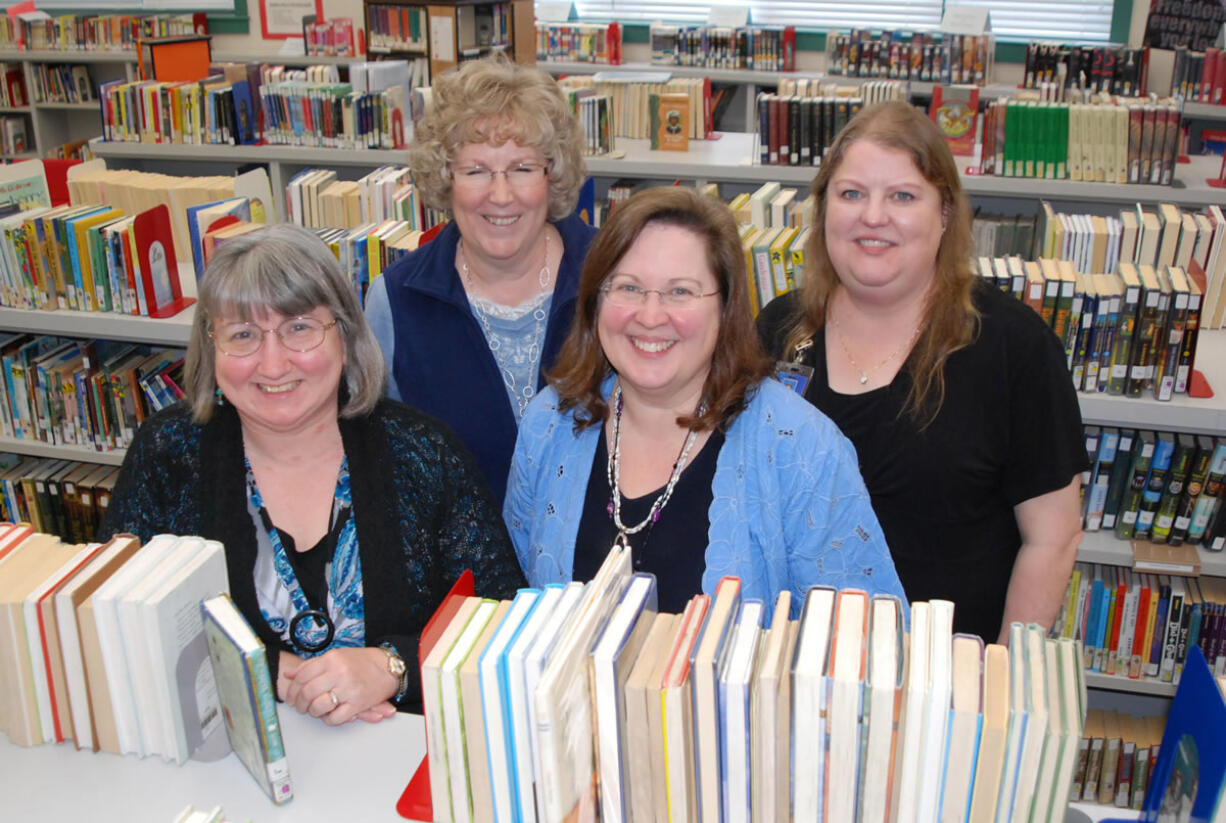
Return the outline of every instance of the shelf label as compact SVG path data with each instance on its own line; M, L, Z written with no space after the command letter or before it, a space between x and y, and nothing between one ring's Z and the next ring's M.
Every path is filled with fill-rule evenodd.
M987 8L952 5L947 5L939 30L946 33L976 36L990 32L990 14Z
M710 7L707 24L711 26L730 27L742 27L747 25L749 10L747 5L735 6L714 6Z

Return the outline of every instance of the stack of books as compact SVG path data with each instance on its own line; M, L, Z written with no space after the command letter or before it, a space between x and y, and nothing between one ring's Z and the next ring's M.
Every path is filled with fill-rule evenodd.
M853 77L875 77L928 82L982 85L991 82L995 43L993 35L967 36L933 32L875 31L854 29L848 34L831 34L828 40L829 74Z
M0 502L3 506L3 518L10 522L31 524L36 531L60 535L65 542L86 543L94 539L109 503L119 471L119 467L50 458L23 458L19 462L0 471Z
M1185 46L1176 46L1169 94L1190 102L1221 104L1226 101L1226 49L1210 46L1199 52L1190 50Z
M841 129L863 107L877 102L907 99L904 84L894 81L871 81L858 88L838 87L817 79L791 78L781 82L777 93L760 93L757 99L757 120L755 124L756 160L761 165L817 166Z
M1128 568L1078 562L1075 566L1059 616L1050 633L1054 636L1076 639L1083 644L1086 670L1133 679L1144 679L1179 684L1190 649L1198 646L1216 675L1226 674L1226 589L1221 578L1201 577L1145 572ZM1138 569L1146 567L1148 554L1139 545L1136 552Z
M651 97L667 94L680 94L689 95L686 139L702 140L713 134L712 101L711 86L709 78L672 78L669 72L602 72L588 76L571 76L559 81L564 91L573 97L586 96L608 97L610 102L599 105L609 110L609 126L612 136L636 139L649 139L651 135Z
M408 88L400 83L381 90L363 91L348 83L340 83L336 66L320 66L297 70L276 66L264 66L258 97L263 114L263 137L268 143L352 149L369 148L403 148L406 141L406 123L410 123ZM424 72L424 61L413 61Z
M1077 761L1085 704L1080 651L1075 640L1046 638L1040 627L1013 624L1009 648L951 632L953 604L943 601L912 604L909 623L896 598L816 586L794 610L789 592L770 605L741 597L740 579L725 576L712 594L695 596L680 615L656 612L654 577L631 573L629 551L613 550L593 581L521 590L511 602L464 598L444 605L436 642L423 649L422 677L434 819L454 821L594 819L621 821L804 819L884 821L888 819L1063 820Z
M304 40L306 55L311 56L329 56L352 57L357 54L354 32L353 18L339 17L324 21L304 24Z
M7 48L34 50L95 51L134 51L138 39L196 33L195 15L93 15L89 16L61 15L53 17L42 11L17 13L18 25L10 30L8 26L0 28L0 38Z
M427 50L427 14L424 6L388 5L370 3L365 6L368 32L368 50L372 53L407 52L425 54Z
M1042 42L1032 42L1027 45L1022 88L1037 89L1049 84L1053 85L1059 90L1055 99L1064 100L1064 90L1071 89L1128 97L1144 96L1145 71L1149 58L1148 49L1079 46Z
M1115 710L1091 709L1087 713L1085 727L1079 750L1078 767L1074 782L1073 799L1077 799L1079 789L1081 800L1102 805L1141 810L1151 774L1154 774L1165 727L1163 719L1157 716L1137 717L1119 713Z
M39 63L32 66L34 79L33 98L36 103L52 102L57 103L77 103L96 102L98 98L87 66L80 64L51 64Z

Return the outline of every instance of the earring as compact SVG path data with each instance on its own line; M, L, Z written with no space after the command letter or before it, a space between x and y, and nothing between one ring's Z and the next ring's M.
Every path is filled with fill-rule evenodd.
M220 407L225 405L225 397L221 389L218 387L215 391L215 404Z

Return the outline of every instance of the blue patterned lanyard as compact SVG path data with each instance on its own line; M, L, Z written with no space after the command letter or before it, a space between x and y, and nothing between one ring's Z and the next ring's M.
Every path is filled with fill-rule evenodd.
M330 568L326 621L302 621L290 634L287 628L286 639L306 657L315 656L330 647L359 647L365 645L363 587L356 529L351 510L352 501L346 455L342 461L334 494L334 505L337 511L346 513L346 519L338 536ZM304 593L287 555L277 529L270 525L267 534L272 548L274 568L294 610L301 616L314 611ZM250 502L257 511L266 511L248 460L244 456ZM330 642L328 635L334 632Z

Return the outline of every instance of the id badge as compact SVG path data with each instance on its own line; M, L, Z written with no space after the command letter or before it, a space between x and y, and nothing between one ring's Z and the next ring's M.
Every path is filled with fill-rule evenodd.
M795 362L778 361L776 378L781 382L793 390L802 397L804 397L807 387L815 372L814 368Z

